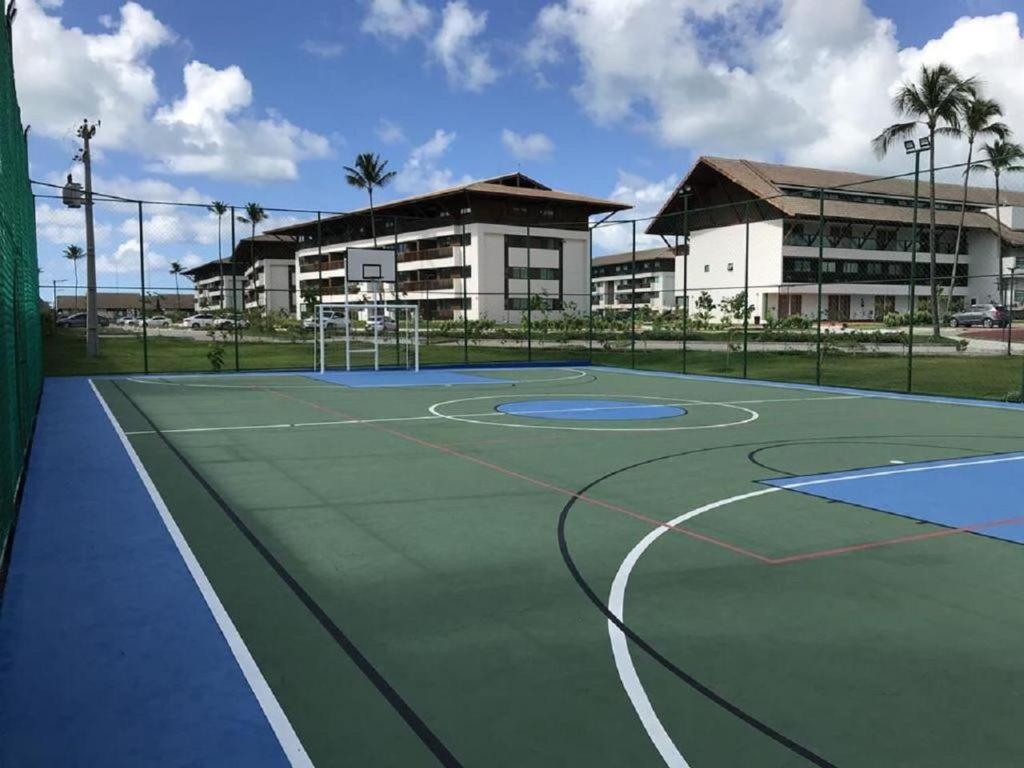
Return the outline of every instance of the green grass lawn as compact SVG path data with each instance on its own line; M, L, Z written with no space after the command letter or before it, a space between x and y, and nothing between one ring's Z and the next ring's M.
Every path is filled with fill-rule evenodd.
M139 335L103 336L100 340L100 355L95 358L86 358L84 332L72 329L45 336L43 342L45 375L52 376L140 373L147 369L142 339ZM586 358L586 350L566 348L528 350L525 342L501 347L478 346L470 343L467 351L460 340L432 339L431 343L421 345L421 365L470 363L578 360ZM212 372L214 368L208 356L212 346L208 338L150 336L146 345L149 372ZM313 367L313 350L310 342L270 342L242 341L238 346L238 369L243 370L299 370ZM235 344L229 339L224 345L223 371L235 371ZM393 347L384 346L381 351L381 365L393 365L396 361ZM372 365L372 357L364 354L354 356L353 365ZM342 346L338 344L329 352L341 364Z
M1020 357L933 356L914 358L914 393L1001 400L1021 391L1024 362ZM897 356L860 354L856 355L838 354L824 356L822 368L822 384L880 390L905 392L907 385L907 358ZM816 383L816 362L814 354L749 352L747 374L749 378L800 383ZM690 350L687 356L686 373L743 377L743 354ZM683 372L681 350L656 350L636 353L636 367L642 369ZM629 351L595 350L593 363L629 367L633 362Z

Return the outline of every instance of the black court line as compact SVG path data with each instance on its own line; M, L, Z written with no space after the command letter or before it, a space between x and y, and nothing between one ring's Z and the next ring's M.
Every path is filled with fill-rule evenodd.
M152 420L125 391L118 381L111 381L114 386L148 424L153 431L184 466L243 535L329 634L438 760L443 766L461 767L461 763L441 740L373 665L354 643L246 524L221 495L168 439L158 428Z
M752 448L748 458L762 449L791 445L855 441L873 444L871 435L854 435L803 439L781 442L775 440L717 446L679 452L634 463L612 471L592 481L577 492L564 506L558 520L557 533L559 547L564 563L580 589L597 609L635 644L668 671L699 693L777 743L821 768L837 768L835 764L773 728L727 699L668 659L635 631L614 615L585 579L570 553L566 533L568 517L579 498L604 481L634 469L667 460L722 450ZM961 435L879 435L877 440L950 439L970 439L974 438L1024 440L1024 436ZM961 450L955 446L940 447ZM908 446L921 445L908 442Z

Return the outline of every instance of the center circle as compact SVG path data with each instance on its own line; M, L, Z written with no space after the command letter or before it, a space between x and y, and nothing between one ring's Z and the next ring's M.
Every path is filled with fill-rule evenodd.
M640 403L633 401L594 399L551 399L508 402L499 404L494 410L512 416L564 421L634 421L672 418L685 415L687 411L680 406L656 403Z

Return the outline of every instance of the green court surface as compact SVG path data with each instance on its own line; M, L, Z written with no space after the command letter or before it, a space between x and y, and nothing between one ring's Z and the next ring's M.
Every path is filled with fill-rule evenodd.
M1024 548L992 531L1021 513L1022 466L970 460L1024 450L1024 410L595 369L527 368L468 372L470 381L427 386L351 386L301 375L110 378L93 382L145 468L306 751L316 765L619 766L1019 766L1024 747L1019 720L1024 707ZM887 479L916 478L913 486L879 490L879 503L850 502L773 488L760 481L870 468ZM934 467L965 491L949 512L964 524L932 524L901 510L931 484Z

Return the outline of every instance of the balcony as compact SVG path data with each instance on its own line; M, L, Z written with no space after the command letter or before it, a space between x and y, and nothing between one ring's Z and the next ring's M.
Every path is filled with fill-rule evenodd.
M329 260L331 261L303 263L300 266L300 273L316 273L334 270L344 269L345 265L344 260Z
M444 246L439 248L410 251L406 251L398 254L397 259L398 263L403 263L417 261L426 261L450 258L454 256L455 248L452 246Z
M399 290L405 292L422 292L440 290L454 290L454 278L443 279L438 279L411 281L401 281L399 284Z

